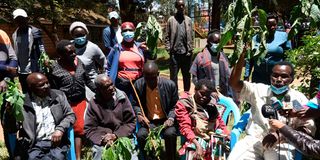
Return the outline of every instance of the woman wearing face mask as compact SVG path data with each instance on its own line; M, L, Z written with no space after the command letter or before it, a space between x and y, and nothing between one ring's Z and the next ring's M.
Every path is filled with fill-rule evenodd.
M87 39L88 37L89 32L85 24L81 22L73 22L70 26L69 31L73 38L73 42L76 50L76 54L78 58L82 61L85 66L85 68L91 80L94 81L94 79L99 72L103 72L105 70L106 66L106 58L102 51L98 46Z
M94 82L93 84L85 70L84 65L80 58L76 57L74 45L68 40L61 40L57 45L56 53L55 57L58 57L58 60L49 65L51 71L47 75L52 88L60 90L64 92L76 116L76 121L73 127L75 133L76 155L77 159L81 159L81 153L82 139L84 136L84 113L86 109L86 104L85 85L89 87L93 93L96 89Z
M107 63L106 58L102 51L98 46L87 39L88 37L89 32L85 24L81 22L73 22L70 26L69 31L73 38L73 42L76 50L76 54L78 58L82 61L85 67L85 70L89 76L91 81L94 82L95 77L100 73L104 73ZM90 91L90 89L86 87L86 97L89 101L94 95L94 93Z
M113 47L108 56L107 60L108 67L107 65L107 70L108 74L117 88L123 91L128 95L129 99L133 98L132 97L132 88L130 84L130 80L133 82L142 76L142 71L145 60L147 53L146 54L147 48L143 43L139 44L134 41L134 35L135 27L133 23L129 22L124 22L121 26L121 31L123 38L122 43Z
M217 48L219 44L221 35L220 34L219 30L213 30L208 33L207 43L206 48L204 48L202 52L197 55L190 69L190 73L192 74L192 80L195 85L199 80L204 79L209 79L213 84L214 82L215 86L224 96L233 97L233 92L231 88L228 83L230 75L229 63L227 58L223 52L222 51L218 52Z

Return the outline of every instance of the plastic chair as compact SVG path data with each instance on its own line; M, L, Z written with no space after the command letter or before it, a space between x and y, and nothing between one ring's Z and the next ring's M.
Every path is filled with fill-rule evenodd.
M240 119L240 112L238 107L234 102L232 98L221 95L220 94L218 104L224 105L226 108L222 117L223 120L226 124L228 121L228 115L229 117L230 113L232 113L234 118L234 124L237 124Z
M68 130L68 138L71 144L70 145L70 149L68 150L67 157L68 160L76 160L75 148L74 139L74 132L73 127L70 127ZM14 152L16 144L16 140L17 138L16 133L11 133L8 135L8 139L10 147L11 148L9 152L13 153L10 155L14 155Z
M70 142L70 149L68 150L67 157L68 160L76 160L75 148L75 144L74 133L73 127L70 127L68 130L68 138Z
M239 122L235 125L234 126L232 131L231 132L231 151L234 147L234 146L239 139L241 133L244 131L249 120L250 117L251 119L251 110L249 110L245 112L241 117ZM295 152L295 160L302 160L302 153L297 150Z
M229 115L232 113L234 118L234 124L233 126L239 122L241 116L240 115L240 111L238 107L235 103L232 98L221 95L219 95L219 101L217 103L226 107L224 112L222 116L223 121L227 124ZM181 136L181 143L183 144L185 141L185 137ZM188 156L184 155L179 159L186 159L186 157ZM233 143L230 143L230 148L232 144ZM231 141L232 139L232 134L231 136Z
M238 122L234 124L233 128L230 134L231 139L230 144L230 148L231 150L235 147L234 146L239 139L241 132L243 132L247 124L250 117L250 110L249 110L243 114Z

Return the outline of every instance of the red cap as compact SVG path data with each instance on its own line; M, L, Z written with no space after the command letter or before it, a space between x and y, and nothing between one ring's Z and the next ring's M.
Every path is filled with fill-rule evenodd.
M121 30L123 30L127 28L131 28L135 30L135 27L133 23L131 22L125 22L121 24Z

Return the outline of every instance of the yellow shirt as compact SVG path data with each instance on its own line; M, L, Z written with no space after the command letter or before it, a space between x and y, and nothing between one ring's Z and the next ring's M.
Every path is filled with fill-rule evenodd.
M147 86L146 89L146 105L148 109L149 113L148 111L149 114L147 115L149 120L152 120L161 119L165 118L165 114L161 106L160 97L158 89L158 87L152 90Z

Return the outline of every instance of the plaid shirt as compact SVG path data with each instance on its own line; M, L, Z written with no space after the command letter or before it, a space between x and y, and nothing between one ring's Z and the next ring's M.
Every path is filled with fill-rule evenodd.
M65 69L56 62L55 62L51 65L52 71L48 74L48 78L50 82L51 86L51 88L58 89L64 92L67 97L68 101L71 102L75 103L80 101L86 98L85 89L85 85L87 85L94 93L96 88L94 84L90 79L88 75L85 70L83 63L80 59L78 59L78 63L76 67L75 75L71 75L70 72Z
M190 69L190 73L198 78L197 79L197 80L204 79L208 79L214 82L215 81L214 72L211 64L212 60L212 57L207 47L202 52L197 55ZM230 75L229 63L227 58L224 54L223 52L219 52L217 58L219 62L219 73L220 77L219 78L219 82L220 92L224 95L229 97L233 97L233 92L231 88L228 83Z

